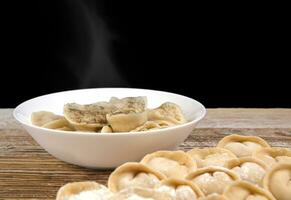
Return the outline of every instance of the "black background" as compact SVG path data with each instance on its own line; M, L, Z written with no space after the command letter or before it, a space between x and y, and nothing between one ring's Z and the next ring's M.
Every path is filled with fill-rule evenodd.
M291 107L290 82L290 34L289 29L290 23L287 19L288 12L284 12L284 5L277 6L270 4L251 5L243 4L238 5L220 4L195 5L192 1L187 4L178 1L161 3L145 1L145 2L69 0L49 1L12 2L3 6L4 10L2 20L2 47L3 57L1 67L1 90L0 107L13 107L27 99L44 94L71 89L94 87L131 87L157 89L178 93L192 97L200 101L208 107Z

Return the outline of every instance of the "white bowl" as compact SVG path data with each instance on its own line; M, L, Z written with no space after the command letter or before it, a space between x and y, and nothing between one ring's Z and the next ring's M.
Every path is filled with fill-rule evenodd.
M66 162L85 167L92 168L113 168L129 161L139 161L145 154L160 150L173 150L188 137L191 132L198 121L202 119L206 113L204 106L200 103L190 98L180 95L166 92L142 89L118 88L100 88L96 89L89 89L75 90L55 93L42 96L26 101L18 106L14 111L14 116L37 142L41 146L49 153L55 157ZM163 129L144 132L132 133L97 133L73 132L54 130L38 127L32 124L30 120L31 113L37 111L49 111L62 115L64 103L74 102L82 104L86 104L101 101L107 101L113 96L121 98L132 96L146 96L148 100L148 107L151 108L157 107L161 104L168 101L176 103L180 106L189 122L181 125Z

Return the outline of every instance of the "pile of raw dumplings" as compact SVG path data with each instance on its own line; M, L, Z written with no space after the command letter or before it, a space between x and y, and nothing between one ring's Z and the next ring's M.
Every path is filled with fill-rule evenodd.
M31 119L32 124L45 128L67 131L75 131L98 132L104 133L125 132L135 132L146 131L156 129L160 129L185 123L187 122L180 107L176 104L171 102L165 102L158 107L153 109L147 109L147 101L146 97L128 97L120 99L113 97L107 102L95 102L97 103L83 105L75 103L66 103L63 110L64 116L56 115L51 112L44 111L32 112Z
M95 182L77 182L67 184L60 188L57 194L57 200L148 200L276 200L291 200L291 150L286 148L271 148L267 142L260 137L235 135L229 135L220 140L217 147L207 148L195 148L187 152L179 151L159 151L146 155L139 163L133 162L126 163L115 169L111 174L108 181L108 188Z

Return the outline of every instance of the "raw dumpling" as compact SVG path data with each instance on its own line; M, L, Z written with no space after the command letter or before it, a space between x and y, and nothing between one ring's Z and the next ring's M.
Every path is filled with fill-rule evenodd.
M228 185L233 182L240 179L238 175L231 171L225 168L221 167L207 167L203 168L200 168L193 172L189 174L186 178L186 179L191 181L194 183L201 189L205 196L215 193L220 194L222 194L224 189L226 185Z
M108 188L95 182L89 181L87 182L79 182L69 183L65 185L60 188L57 194L56 200L85 200L89 199L108 200L113 194L108 189Z
M187 152L188 156L189 154L191 158L197 162L197 165L199 168L211 166L219 166L223 167L227 161L238 158L232 153L232 152L226 149L215 147L211 147L213 148L195 148Z
M267 148L259 149L258 151L254 152L253 157L257 158L261 160L266 163L270 167L278 162L287 161L291 162L291 150L286 148L281 148L275 147L277 148Z
M238 181L233 183L227 187L223 194L228 200L275 200L272 196L268 191L256 186L244 181Z
M233 153L238 157L249 156L251 156L253 152L259 149L266 147L270 147L268 143L266 141L259 137L253 136L245 136L233 134L225 137L221 140L219 142L217 146L217 147L224 148L229 150Z
M243 157L241 158L228 161L226 165L225 166L233 171L239 175L241 179L249 182L254 184L261 185L262 183L263 178L267 170L267 165L266 167L265 163L260 160L256 159L252 157Z
M156 191L168 193L173 199L178 200L196 200L200 197L204 197L204 196L201 190L193 183L189 181L182 179L181 179L169 178L171 179L167 179L160 182L162 183L156 188Z
M140 162L160 172L166 176L168 177L172 177L183 178L188 174L194 170L196 169L196 162L192 160L190 156L188 156L185 152L181 151L158 151L151 154L146 155Z
M68 121L62 116L56 115L50 112L42 111L38 112L36 112L32 113L31 118L31 120L33 124L44 128L53 129L70 131L74 131L74 129Z
M199 198L199 200L226 200L226 198L222 195L214 193L215 194L211 194L206 197Z
M129 162L124 164L119 167L113 172L111 174L108 180L108 185L109 189L113 192L117 192L123 189L133 187L154 188L161 180L165 178L165 176L157 171L148 167L147 166L140 163Z
M109 103L105 102L100 102L86 105L82 105L74 103L69 103L64 105L64 115L67 120L77 129L75 130L86 131L95 131L95 132L101 129L102 127L107 125L106 114L113 112L116 108L116 107Z
M278 200L290 200L291 196L291 162L279 162L270 169L265 176L263 182L263 187L271 192L274 197Z
M148 120L152 121L161 120L168 121L174 124L182 124L187 122L180 107L177 104L169 102L165 102L167 103L164 103L159 107L148 111Z
M108 200L176 200L169 195L169 194L161 192L157 192L156 190L147 188L136 187L132 187L130 188L126 188L122 190L117 193L111 198Z
M132 130L140 126L146 122L147 121L147 117L146 104L145 98L141 97L129 97L121 99L116 98L112 98L110 101L113 105L117 107L117 110L106 115L106 118L109 124L112 128L114 132L127 132Z

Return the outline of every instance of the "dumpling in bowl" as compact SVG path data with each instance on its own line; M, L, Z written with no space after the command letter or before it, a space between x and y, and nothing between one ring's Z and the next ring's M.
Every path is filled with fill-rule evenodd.
M112 133L113 132L112 128L108 125L103 127L102 128L100 132L103 133Z
M161 120L170 122L176 125L177 124L182 124L187 122L186 118L185 118L183 113L181 109L177 104L169 102L165 102L167 103L164 103L160 106L159 107L148 111L148 120L151 121Z
M73 131L75 130L73 126L63 117L62 118L49 122L43 125L42 127L50 129L62 130L67 131Z
M75 130L86 131L95 131L95 132L101 129L102 127L107 125L106 114L113 112L116 108L115 106L109 103L105 102L100 102L86 105L82 105L74 103L69 103L64 105L64 115L67 120L77 129Z
M125 111L143 112L147 106L147 98L142 96L138 97L128 97L122 98L120 99L116 97L112 97L109 102L110 103L117 107L117 109L121 109Z
M92 181L89 181L85 182L77 182L69 183L65 185L60 188L57 194L56 200L74 200L89 199L108 200L113 195L112 191L111 193L108 188L102 185Z
M270 147L268 143L266 141L259 137L253 136L245 136L234 134L227 136L220 140L217 146L217 147L224 148L229 150L237 156L237 157L252 156L252 153L257 150L262 148L269 147Z
M114 111L106 115L106 118L109 124L114 132L128 132L140 126L146 122L147 120L146 103L146 99L143 97L128 97L121 99L114 97L115 98L111 98L110 103L114 105L117 109Z
M111 127L114 132L129 132L135 129L143 124L147 121L147 116L146 112L137 113L135 112L127 112L121 111L119 112L115 112L111 114L107 114L106 117L107 120Z
M184 179L180 179L172 178L168 179L162 180L159 186L157 186L156 191L166 193L168 194L176 200L196 200L201 197L205 197L204 196L201 190L193 183Z
M39 126L44 128L61 130L70 131L74 131L74 127L62 116L56 115L53 113L45 111L40 111L38 112L33 112L31 116L31 120L32 124Z
M33 112L31 115L31 120L32 124L37 125L35 126L40 126L40 127L52 121L57 120L62 118L62 116L57 115L51 112L43 111L39 111L37 112Z
M148 167L147 166L140 163L129 162L124 164L119 167L113 172L111 174L108 180L108 185L109 189L113 192L117 192L123 189L128 188L134 187L153 188L163 179L165 178L165 176L157 171Z
M140 162L160 172L166 176L170 178L170 177L183 178L188 174L194 170L196 169L196 162L191 159L185 152L181 151L158 151L151 154L146 155Z
M148 121L146 122L142 125L138 127L133 130L130 131L132 132L137 132L153 130L158 129L166 128L175 125L172 123L167 121L161 120L158 120L154 121Z

